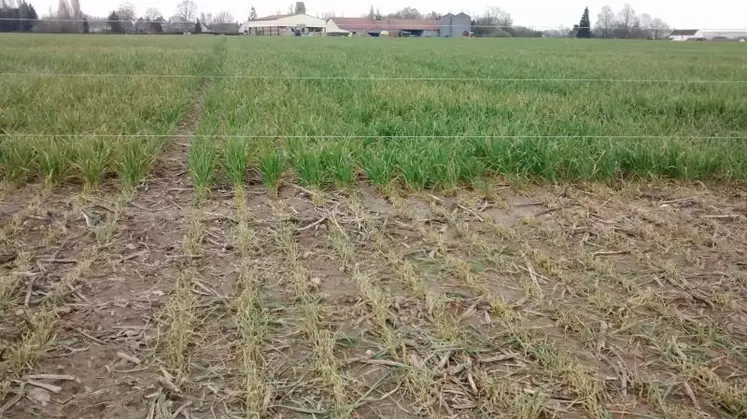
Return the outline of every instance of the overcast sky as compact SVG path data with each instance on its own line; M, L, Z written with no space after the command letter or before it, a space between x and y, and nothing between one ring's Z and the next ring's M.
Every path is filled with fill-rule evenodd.
M593 25L597 14L603 5L610 5L616 12L626 3L630 3L639 14L646 13L663 19L674 28L713 29L747 29L747 0L711 0L706 2L693 0L630 0L626 1L584 0L499 0L369 0L372 2L341 0L313 0L305 2L308 15L319 15L326 12L334 12L336 16L357 17L367 13L372 4L384 14L393 12L405 6L415 7L422 12L435 11L442 14L463 11L471 15L482 13L489 6L499 6L513 15L515 24L529 26L571 26L579 21L584 7L589 6ZM198 6L198 12L213 13L228 11L239 21L247 19L251 5L255 7L259 17L280 11L285 13L293 0L280 1L260 0L195 0ZM175 5L181 0L131 0L139 15L150 7L156 7L167 18L175 13ZM123 0L80 0L84 13L96 16L105 16ZM57 0L29 0L41 14L46 15L50 6L56 8Z

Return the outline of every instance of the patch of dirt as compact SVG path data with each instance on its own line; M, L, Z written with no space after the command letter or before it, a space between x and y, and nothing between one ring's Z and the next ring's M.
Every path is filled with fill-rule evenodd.
M239 217L232 191L218 189L200 208L191 208L191 189L184 171L185 149L177 145L138 198L122 210L111 239L100 250L78 293L84 300L73 294L60 317L54 346L33 370L37 373L72 374L75 380L54 382L62 388L46 405L35 396L18 401L5 416L148 417L150 409L185 410L193 417L242 416L246 390L239 329L233 318L240 277L249 263L260 276L259 299L268 322L261 346L261 380L268 384L262 417L308 417L332 413L337 402L318 367L317 348L303 329L307 320L294 290L292 269L278 243L279 230L290 222L302 267L308 272L312 299L322 307L319 327L335 336L336 373L344 380L344 400L355 408L349 417L469 417L518 416L535 400L545 416L588 417L599 408L611 415L736 414L743 405L728 395L741 385L732 378L747 369L747 314L741 303L747 296L745 187L632 184L615 189L585 184L500 190L503 202L493 202L472 191L459 191L456 196L412 195L400 207L365 184L352 196L330 192L319 206L303 190L286 185L275 200L268 197L261 186L248 186L245 201L255 245L250 255L241 256L237 240ZM176 279L187 263L199 272L199 285L193 287L199 321L189 353L189 375L178 378L178 393L162 383L159 319ZM79 260L96 240L89 235L61 248L64 238L85 232L85 222L64 204L39 220L37 210L29 211L13 239L34 243L34 254ZM189 211L194 211L205 232L199 259L184 262L182 246ZM43 230L58 221L66 233L41 246ZM335 234L345 235L352 260L343 260L332 241ZM51 279L63 275L70 267L44 264ZM712 371L707 381L692 371ZM357 272L365 273L369 283L361 285ZM392 333L396 343L390 348L386 333ZM10 343L20 338L18 331L6 338ZM9 273L15 268L11 261L2 266ZM32 302L46 289L40 284ZM3 319L3 331L14 329ZM424 292L414 292L419 280ZM21 294L14 307L23 306Z

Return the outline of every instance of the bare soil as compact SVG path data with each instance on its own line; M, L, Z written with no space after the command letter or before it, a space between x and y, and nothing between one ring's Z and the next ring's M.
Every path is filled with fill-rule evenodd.
M267 384L260 417L344 416L349 417L565 417L649 415L675 417L744 416L747 320L743 302L747 294L747 199L744 185L719 186L633 183L614 187L592 185L497 187L491 198L466 189L451 197L420 193L385 196L365 185L350 193L328 193L321 199L288 184L277 198L270 198L260 186L247 187L245 203L255 244L247 257L240 252L236 233L240 217L232 190L215 190L209 200L197 205L185 174L183 145L177 144L157 174L132 202L123 203L106 188L99 195L83 197L64 187L47 194L34 184L5 197L1 211L5 236L1 262L3 276L21 279L3 307L1 327L4 365L12 348L29 337L30 319L39 309L55 311L54 333L33 363L16 375L6 368L5 417L168 417L178 411L186 417L248 417L240 337L235 314L240 275L249 263L259 274L261 307L269 320L261 351L262 381ZM317 346L309 340L303 308L294 289L293 268L278 242L279 232L290 225L312 297L321 309L319 327L334 337L335 372L343 381L347 412L319 374ZM199 279L192 282L196 323L187 348L187 366L181 371L170 370L164 342L170 324L164 320L164 309L184 269L196 270ZM192 218L202 227L197 255L186 254L183 245ZM116 218L108 236L88 224L83 213ZM400 269L405 260L426 287L424 295L414 292ZM364 273L385 298L377 305L362 289L358 273ZM91 262L72 283L63 281L84 259ZM353 259L342 257L335 238L343 237ZM390 351L382 333L390 329L395 337L395 351ZM386 322L377 322L376 307L386 309ZM66 377L35 378L30 374L61 374Z

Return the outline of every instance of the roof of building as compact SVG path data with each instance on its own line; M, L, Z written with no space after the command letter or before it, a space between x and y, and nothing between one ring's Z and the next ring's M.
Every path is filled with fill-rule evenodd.
M440 20L434 19L387 19L389 20L378 21L383 30L435 30L440 29Z
M281 14L277 15L272 15L261 17L253 20L256 21L262 21L277 20L284 17L293 16L290 14Z
M285 15L276 19L269 19L263 18L245 22L242 26L242 31L249 28L276 27L294 27L301 26L321 28L326 27L326 20L305 14L294 14L292 15Z
M366 17L362 18L336 18L330 18L338 27L350 31L371 31L376 32L380 31L403 30L435 30L440 29L440 20L436 19L389 19L377 20Z
M334 17L330 19L340 28L350 31L362 31L372 29L374 29L376 25L376 21L373 19L365 17L361 18L354 18Z
M687 29L683 30L673 30L670 36L694 36L699 31L696 29Z

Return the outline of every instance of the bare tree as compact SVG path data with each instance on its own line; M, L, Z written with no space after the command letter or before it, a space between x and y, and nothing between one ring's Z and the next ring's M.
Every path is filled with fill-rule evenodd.
M671 29L669 25L664 21L660 18L655 18L652 22L651 30L653 39L664 39L668 38L671 33Z
M72 15L76 20L80 20L84 17L83 13L81 9L80 2L79 0L71 0L70 5L72 13Z
M616 25L616 36L620 38L631 38L638 27L640 27L640 21L635 11L630 4L626 4L618 14Z
M222 24L229 23L235 23L236 21L233 15L227 11L223 11L219 13L212 19L212 23Z
M82 24L79 22L75 22L76 17L73 12L73 8L67 0L59 0L58 7L56 12L52 12L50 6L50 12L49 17L51 20L45 25L47 30L50 32L67 33L77 33L82 32Z
M203 25L207 25L209 27L213 22L213 17L212 13L204 14L206 13L201 13L199 19L199 20Z
M151 21L155 21L157 18L162 16L161 12L156 8L152 7L148 9L144 13L143 17L147 20Z
M196 3L192 0L183 0L177 4L176 9L176 16L180 19L185 22L190 22L194 21L197 16L197 7Z
M597 17L597 21L596 36L604 38L611 38L613 35L613 29L615 25L615 19L613 10L608 6L604 6L601 10Z
M421 13L415 8L407 6L393 14L389 14L388 17L398 19L422 19L423 17Z
M65 0L59 0L57 12L57 19L70 19L74 18L71 5Z
M116 11L116 13L119 18L122 29L124 33L131 33L135 32L136 28L135 22L137 18L135 6L132 3L126 2L121 4Z
M257 19L257 15L256 10L252 5L250 12L249 19L247 20L252 21L253 21Z
M326 12L323 12L320 17L321 19L328 20L332 18L336 17L334 11L330 11Z
M643 13L640 17L640 22L639 36L634 36L637 37L651 39L653 38L652 28L653 24L653 18L649 14Z
M121 21L129 21L131 22L136 20L136 11L135 7L132 3L126 2L121 4L116 11Z
M493 21L496 26L503 28L507 28L513 26L513 20L511 14L503 10L499 7L490 7L486 9L485 17L489 17Z
M511 32L512 28L513 20L510 14L497 7L489 7L486 10L484 15L478 16L475 19L473 27L473 31L476 36L487 37L508 37L512 36Z

